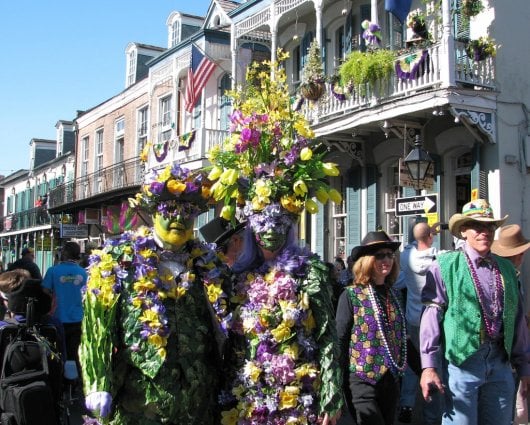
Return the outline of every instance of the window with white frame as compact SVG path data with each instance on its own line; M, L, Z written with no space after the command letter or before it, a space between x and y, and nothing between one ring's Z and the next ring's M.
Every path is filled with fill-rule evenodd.
M167 96L161 99L160 98L159 111L159 120L160 126L164 129L171 126L171 96Z
M384 188L385 194L384 207L386 226L386 230L389 236L401 239L402 233L400 218L396 216L396 199L402 196L402 189L399 183L399 160L396 160L383 171L386 176L386 187Z
M132 50L130 53L129 51L128 60L127 85L129 86L135 83L136 81L137 56L137 54L136 50Z
M81 143L81 177L87 176L88 174L89 152L89 136L86 136L82 138Z
M147 141L148 129L148 107L146 106L138 110L137 119L137 154L141 153Z
M333 249L333 258L338 256L344 259L347 257L346 250L346 219L347 215L345 198L344 195L342 201L339 203L333 203L332 215ZM345 188L344 185L344 179L341 175L340 177L333 177L331 180L331 186L341 193L344 193Z
M171 44L169 47L171 48L175 46L179 43L180 39L181 24L180 20L176 19L172 24L171 31Z
M94 186L93 188L96 194L101 191L102 187L101 188L102 180L101 171L103 167L103 129L96 130L95 139L95 151L94 174L95 172L94 179Z

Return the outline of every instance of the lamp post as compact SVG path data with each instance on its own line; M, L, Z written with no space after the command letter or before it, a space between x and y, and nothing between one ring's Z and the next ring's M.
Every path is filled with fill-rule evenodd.
M428 152L423 149L421 139L419 135L416 135L415 139L414 148L412 149L404 160L406 166L409 174L411 176L412 180L416 182L416 190L420 192L420 182L424 180L426 177L427 172L433 162L433 161Z

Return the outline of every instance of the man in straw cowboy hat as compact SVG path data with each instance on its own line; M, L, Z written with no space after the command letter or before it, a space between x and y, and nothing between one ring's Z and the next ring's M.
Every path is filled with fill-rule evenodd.
M493 242L491 249L492 252L511 261L517 269L519 275L519 269L522 264L525 252L530 248L530 241L525 238L519 225L515 224L511 224L501 228L499 232L499 238ZM528 412L526 386L518 381L517 389L515 410L514 425L524 424L528 424ZM521 292L524 293L524 286L520 286Z
M491 247L496 229L503 224L507 217L496 219L487 200L479 199L465 204L461 213L454 214L449 221L449 229L454 236L465 241L461 249L439 255L428 272L422 298L425 308L420 325L420 343L422 366L421 386L424 397L428 400L434 391L445 393L445 409L441 424L476 425L506 425L511 423L514 391L513 365L524 386L530 378L530 369L526 355L528 343L523 307L518 293L516 272L510 261L491 253ZM444 356L443 367L437 360L437 354L444 343Z

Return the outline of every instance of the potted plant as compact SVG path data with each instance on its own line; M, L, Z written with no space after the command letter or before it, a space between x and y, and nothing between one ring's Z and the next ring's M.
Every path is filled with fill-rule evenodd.
M428 33L425 14L421 10L417 10L409 13L407 21L407 26L412 29L413 32L419 37L424 39L428 38Z
M469 17L475 16L479 13L484 9L484 7L481 0L462 0L461 7L461 13L466 16Z
M496 47L493 40L489 37L483 36L469 42L466 48L466 52L469 58L471 58L476 62L484 60L490 57L494 57L496 54Z
M394 68L394 62L396 58L394 51L383 49L379 49L365 52L355 51L350 53L343 64L339 67L339 73L343 86L353 83L355 86L368 84L375 85L376 81L381 80L388 80Z
M306 64L304 67L302 81L299 88L301 95L306 99L314 101L319 99L322 95L325 89L325 78L319 44L316 40L311 42L308 52L308 59Z

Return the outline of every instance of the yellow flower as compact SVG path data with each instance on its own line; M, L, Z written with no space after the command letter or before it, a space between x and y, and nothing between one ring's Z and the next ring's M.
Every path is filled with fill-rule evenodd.
M164 182L168 180L171 176L171 168L168 164L162 172L157 178L157 181L162 182Z
M298 359L299 353L299 347L297 343L293 343L286 347L284 351L284 354L289 356L291 359L296 360Z
M227 169L222 172L222 173L219 179L221 183L226 184L224 185L230 186L236 183L238 176L238 171L234 169Z
M326 204L329 198L328 192L323 188L321 187L319 187L316 192L315 195L319 202L323 203L321 204Z
M271 333L275 340L280 343L290 338L291 334L291 330L288 325L284 322L282 322L278 327L272 330Z
M166 349L162 347L158 349L158 355L164 360L166 359L167 353Z
M258 196L262 198L268 198L272 194L271 183L272 182L262 179L260 179L256 181L255 187L255 191Z
M149 141L143 148L141 153L140 156L140 160L143 162L147 162L149 154L149 150L152 145Z
M234 408L228 411L223 411L222 414L221 424L224 425L236 425L239 418L238 411L236 408Z
M302 160L303 161L307 161L311 159L313 154L312 150L308 147L304 147L301 151L300 153L300 157Z
M223 171L222 167L214 166L210 172L207 177L210 181L214 181L218 179L221 175Z
M259 380L259 377L262 371L259 367L257 367L255 363L248 361L245 365L244 369L244 373L249 379L255 383Z
M307 194L308 190L307 186L303 180L297 180L293 185L293 189L296 195L304 197L302 196L305 196Z
M227 205L224 205L222 209L220 215L223 218L228 221L229 221L232 219L233 213L233 209L231 206Z
M214 303L219 297L222 293L222 288L218 285L212 284L208 284L210 285L206 285L208 298L211 303Z
M172 179L167 182L166 186L169 192L173 194L178 194L183 193L186 189L186 184L182 182L177 181L173 179Z
M270 201L268 198L264 198L254 197L251 202L252 203L252 207L254 211L259 211L263 210L268 203L270 203Z
M299 367L295 369L295 373L298 380L301 380L303 377L308 376L314 378L318 374L318 370L313 365L309 363L304 363L306 364L303 364Z
M323 171L325 175L330 176L338 176L340 173L339 169L337 168L337 164L333 163L324 163L323 166Z
M156 327L160 326L158 315L155 311L148 309L144 311L143 312L141 316L140 314L139 320L143 322L149 322L152 326Z
M314 200L310 199L307 199L305 202L305 206L307 210L310 214L314 214L318 212L319 209L317 204Z
M227 187L219 181L216 181L211 187L210 189L212 197L216 200L219 201L224 199L227 193Z
M338 203L342 202L342 195L335 189L331 189L328 194L329 194L329 197L333 203Z
M303 210L303 203L293 195L289 195L287 196L283 196L281 199L281 205L288 211L292 213L298 214L299 213Z
M299 388L294 386L286 386L284 391L280 391L280 399L279 408L280 410L292 408L296 408L298 397L299 392Z
M167 339L157 334L152 334L148 336L148 342L158 348L165 347L167 344Z

